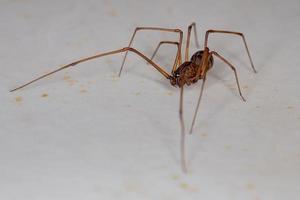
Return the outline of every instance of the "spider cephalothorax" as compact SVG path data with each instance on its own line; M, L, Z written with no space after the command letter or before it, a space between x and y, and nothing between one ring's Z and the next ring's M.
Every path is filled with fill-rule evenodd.
M190 85L193 83L197 82L198 78L196 77L197 71L197 65L190 61L187 61L180 65L174 73L175 82L171 82L172 85L181 87L186 84L186 85Z

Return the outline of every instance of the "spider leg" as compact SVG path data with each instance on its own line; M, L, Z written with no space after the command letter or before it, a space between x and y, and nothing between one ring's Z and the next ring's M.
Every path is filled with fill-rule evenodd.
M189 59L189 53L190 39L192 28L194 28L194 34L196 45L197 48L201 48L200 47L198 39L197 34L196 24L193 22L192 24L188 26L187 39L186 43L185 56L185 61L188 61Z
M37 78L32 80L27 83L16 88L10 91L11 92L18 90L33 83L37 81L53 74L60 71L65 69L76 65L83 62L97 58L110 55L119 53L123 52L127 52L129 51L133 52L141 57L149 63L156 69L165 77L168 79L172 76L169 74L162 68L157 64L153 62L153 61L137 50L133 48L129 47L125 47L120 49L103 53L97 54L93 56L87 57L71 63L63 66L51 72L45 74Z
M247 100L243 97L243 96L241 91L239 82L237 73L235 67L228 61L222 56L217 53L218 52L212 51L211 54L214 55L220 59L228 65L233 71L234 72L237 85L240 96L244 102L245 101Z
M159 43L151 57L151 60L153 60L153 59L157 53L159 49L161 46L161 45L166 44L170 44L177 45L177 50L179 50L179 43L178 42L170 41L163 41L159 42Z
M210 56L214 55L220 59L228 65L234 72L239 93L243 101L246 101L242 94L240 87L238 78L236 70L234 66L223 57L216 52L215 51L211 51L209 54L208 58L209 60ZM205 83L206 81L206 73L208 72L205 72L203 79L203 80L199 96L196 108L194 114L191 126L189 133L192 134L194 125L196 120L197 115L199 108L202 97L203 92Z
M204 88L204 87L206 80L206 73L203 78L203 79L200 92L197 103L193 118L189 133L192 134L194 125L196 120L197 115L199 108L199 106L201 101Z
M161 31L170 32L179 33L179 47L180 51L178 51L177 56L180 62L181 58L181 48L182 44L183 32L179 29L160 28L158 27L137 27L134 32L132 36L128 45L128 47L131 47L134 39L137 32L137 31L144 30L150 30ZM120 77L125 63L125 61L127 57L128 52L126 52L123 59L119 73L119 75ZM176 70L174 65L172 71L172 72Z
M210 57L211 59L212 54L213 53L209 52L208 48L205 48L204 51L202 59L202 62L197 72L197 78L198 76L202 77L202 81L203 80L199 96L196 107L193 118L189 133L192 134L193 129L196 119L200 104L202 97L203 92L205 83L206 81L206 77L207 69L211 63L209 63Z
M208 41L208 37L210 33L218 33L231 34L239 36L241 36L243 40L244 45L248 55L249 61L250 59L251 66L254 72L254 73L258 73L257 72L254 66L250 53L249 49L247 45L245 37L243 33L230 31L220 30L208 30L205 35L205 40L204 47L207 47Z
M181 63L181 61L179 61L178 55L178 51L180 51L179 47L179 43L178 42L170 41L161 41L156 48L152 56L151 55L151 60L153 60L153 59L157 53L159 49L162 46L160 45L167 44L177 45L177 52L173 66L172 70L173 69L175 68L176 69L179 63ZM173 71L172 72L173 74Z
M185 150L185 127L183 113L183 97L184 87L183 85L180 89L180 99L179 114L181 129L180 149L181 161L181 166L184 173L187 173L186 161Z

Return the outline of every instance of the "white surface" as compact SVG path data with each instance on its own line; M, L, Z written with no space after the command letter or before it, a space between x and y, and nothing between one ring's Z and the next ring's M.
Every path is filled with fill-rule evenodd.
M6 200L21 199L25 200L128 199L166 199L283 200L298 199L300 194L300 133L300 100L299 82L300 69L299 50L300 20L299 1L190 1L186 3L182 1L105 1L64 1L2 0L0 8L1 35L0 40L0 103L0 199ZM218 35L211 38L210 48L218 51L236 65L247 102L243 103L238 96L232 72L218 60L209 75L194 134L188 137L187 153L189 172L186 176L181 171L179 161L179 137L178 102L179 91L136 56L130 54L121 79L115 78L123 56L113 56L89 62L52 76L15 93L9 93L8 90L58 66L88 55L126 46L135 27L139 25L145 26L178 27L186 31L189 24L197 21L199 39L203 42L205 30L215 28L241 31L245 33L254 61L259 72L256 76L252 72L240 39ZM150 55L159 40L177 38L171 34L157 34L148 32L138 34L135 47ZM188 88L185 104L185 121L189 124L199 90L199 85ZM175 50L170 47L163 47L155 61L165 66L171 66ZM71 80L63 80L67 73Z

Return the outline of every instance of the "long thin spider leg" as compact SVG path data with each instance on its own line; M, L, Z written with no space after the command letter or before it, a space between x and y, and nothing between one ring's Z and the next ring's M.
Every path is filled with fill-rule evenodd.
M197 115L199 108L200 103L201 101L204 88L204 87L206 80L206 74L203 79L203 80L199 96L196 107L193 118L189 133L192 134L194 125L196 120Z
M194 34L196 45L197 48L201 48L200 47L197 35L196 23L194 21L192 24L188 26L188 29L187 38L185 52L185 61L188 61L189 59L189 53L190 39L192 28L194 28Z
M239 82L237 73L235 67L228 61L223 57L216 52L214 51L212 51L211 54L215 55L217 57L227 64L234 72L237 85L239 93L243 101L247 101L246 100L243 96L241 91Z
M125 48L120 49L103 53L97 54L96 55L85 58L79 60L63 66L53 71L43 75L35 79L10 91L11 92L18 90L35 82L50 75L62 70L86 61L101 57L119 53L124 52L130 51L135 53L144 59L148 62L155 68L164 76L168 79L172 76L169 74L162 68L157 64L152 61L147 57L143 54L137 50L133 48L129 47L125 47Z
M179 48L179 44L178 42L170 41L161 41L156 48L152 56L151 55L151 60L153 60L153 59L157 53L159 49L161 46L161 45L166 44L178 45L177 46L177 51L173 66L173 68L176 68L179 62L180 62L178 58L178 51L180 50Z
M201 60L200 66L198 69L196 77L202 77L203 80L201 88L200 93L197 104L194 114L192 122L189 133L192 134L193 129L195 122L199 107L202 97L203 92L206 79L206 74L209 68L212 67L213 63L211 62L211 58L212 54L207 47L206 47L203 52L202 59L201 58L202 62Z
M181 164L182 169L184 173L187 173L186 161L185 150L185 127L183 115L183 95L184 87L183 85L180 89L180 98L179 115L181 127L181 133L180 146Z
M219 33L230 34L237 35L242 37L245 48L248 55L249 61L250 59L251 66L255 74L256 72L257 74L257 71L254 66L250 53L249 48L248 48L244 34L240 32L229 31L223 30L208 30L205 35L205 40L204 47L207 47L208 41L208 37L210 33Z
M179 33L179 47L180 51L178 51L178 58L180 58L179 60L181 60L181 48L182 43L183 33L180 29L171 29L167 28L151 27L137 27L134 32L132 36L128 45L128 47L131 47L134 39L137 32L137 31L144 30L154 30L159 31L172 32ZM123 59L120 70L118 75L121 76L122 71L125 63L125 61L127 57L128 52L126 52ZM172 71L173 72L177 69L173 68Z
M212 67L211 66L213 63L210 62L210 59L212 55L211 54L209 51L208 47L204 48L201 61L200 66L197 71L196 77L202 77L204 76L206 72L208 67Z
M161 46L161 45L166 44L178 45L177 46L177 50L179 50L179 43L178 42L170 41L163 41L159 42L159 43L156 48L151 57L151 60L153 60L153 59L157 53L159 49Z

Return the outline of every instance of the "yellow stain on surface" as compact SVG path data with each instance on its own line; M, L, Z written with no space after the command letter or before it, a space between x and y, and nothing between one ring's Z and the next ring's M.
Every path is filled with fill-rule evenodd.
M172 96L174 94L170 91L169 90L166 94L170 96Z
M247 183L246 185L246 189L251 191L255 190L255 185L251 183Z
M48 97L48 94L47 93L44 93L40 96L44 98Z
M180 183L180 188L185 189L185 190L188 189L189 185L188 184L183 182L184 183Z
M71 86L73 86L75 83L76 82L70 81L67 83Z
M231 150L232 148L232 146L230 145L225 145L224 148L226 150Z
M22 100L23 100L21 96L17 96L16 98L15 96L15 101L18 103L22 102Z
M141 94L141 92L136 92L135 95L137 96Z
M128 192L137 192L135 193L141 192L142 188L138 184L133 182L128 182L130 183L126 183L125 186L125 190Z
M116 81L120 78L119 77L118 75L111 75L111 80Z
M72 86L77 83L79 82L76 80L70 79L72 78L68 75L66 75L62 78L71 86Z
M202 133L201 136L203 138L207 138L208 136L208 134L206 133Z
M66 81L71 79L69 75L65 75L63 78L65 81L66 79Z
M178 180L180 178L179 175L172 175L171 178L173 180Z
M184 182L183 182L179 184L179 187L184 190L192 192L198 192L199 190L199 189L193 186L191 186L188 184Z
M292 106L287 106L287 109L291 110L295 108Z

